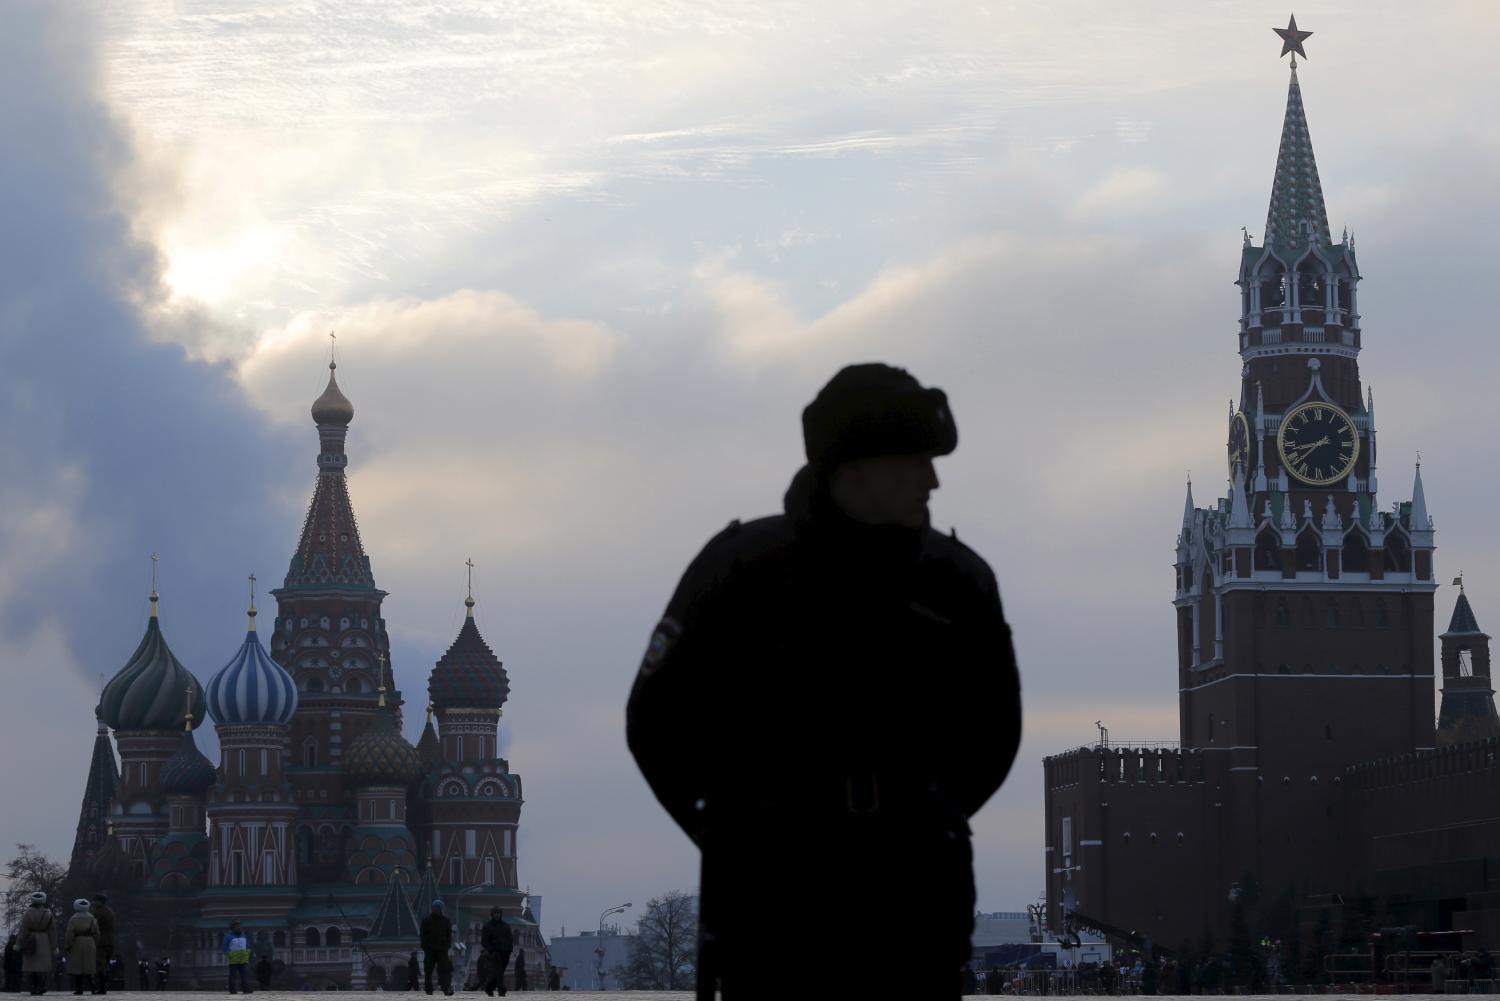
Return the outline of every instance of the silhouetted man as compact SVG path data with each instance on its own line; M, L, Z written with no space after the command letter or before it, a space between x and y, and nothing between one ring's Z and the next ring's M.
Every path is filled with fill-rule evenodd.
M499 907L491 909L490 919L482 929L481 944L488 962L483 987L487 995L494 996L497 990L500 996L507 994L504 980L513 946L513 934Z
M433 975L436 971L444 995L453 995L452 974L453 966L449 954L452 944L452 923L445 914L443 900L433 900L429 914L423 918L420 928L420 942L424 955L425 991L429 996L434 993Z
M729 525L690 565L649 643L629 701L627 731L630 748L661 803L703 851L699 995L710 998L718 980L728 1001L816 990L824 997L843 996L816 967L826 956L867 954L875 915L888 914L897 895L910 897L921 913L902 925L900 950L914 957L901 998L958 998L971 935L975 900L968 820L1002 783L1015 754L1020 732L1019 682L995 579L985 561L957 540L929 528L928 496L938 485L932 459L955 451L957 432L943 391L924 388L903 370L871 363L839 371L802 414L807 461L786 493L784 515ZM767 938L784 925L792 898L798 910L830 917L818 923L819 949L781 949L778 963L767 963Z

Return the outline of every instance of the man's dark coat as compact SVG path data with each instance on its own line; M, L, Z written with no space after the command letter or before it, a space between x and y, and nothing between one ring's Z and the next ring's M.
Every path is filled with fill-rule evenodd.
M766 943L791 932L787 924L801 914L820 946L805 951L807 964L823 964L829 955L868 955L900 920L900 948L925 957L939 986L958 994L958 969L968 959L975 900L968 820L998 788L1009 770L1020 738L1019 681L996 581L985 561L953 537L927 529L855 524L835 509L820 475L804 467L787 492L785 514L731 526L711 540L687 570L648 646L626 710L629 747L660 802L704 852L700 912L706 935L704 965L748 994L774 986L754 983ZM794 961L803 950L777 950Z

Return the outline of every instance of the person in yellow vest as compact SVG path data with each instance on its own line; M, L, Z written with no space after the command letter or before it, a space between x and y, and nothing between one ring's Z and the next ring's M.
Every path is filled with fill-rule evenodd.
M223 938L222 948L228 965L228 990L231 995L242 991L246 994L252 993L249 983L250 950L248 941L238 921L233 921ZM239 991L236 990L236 978L239 982Z

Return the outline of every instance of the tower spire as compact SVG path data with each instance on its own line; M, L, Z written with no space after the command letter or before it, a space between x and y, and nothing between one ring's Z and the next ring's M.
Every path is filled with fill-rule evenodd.
M473 618L475 602L473 598L472 583L472 572L475 565L470 557L465 560L468 576L468 590L466 599L464 603L466 608L466 618Z
M1282 54L1292 53L1287 103L1264 238L1265 245L1303 245L1315 241L1324 246L1332 244L1320 181L1310 139L1296 68L1296 55L1307 57L1301 42L1312 34L1298 30L1293 16L1287 29L1273 29L1283 40Z
M157 553L153 551L150 556L151 564L151 588L149 596L151 618L157 618L159 597L157 589L157 568L159 557Z
M248 577L249 591L249 605L247 611L248 622L247 623L247 631L252 632L256 631L256 622L257 610L255 606L255 585L257 578L252 572Z

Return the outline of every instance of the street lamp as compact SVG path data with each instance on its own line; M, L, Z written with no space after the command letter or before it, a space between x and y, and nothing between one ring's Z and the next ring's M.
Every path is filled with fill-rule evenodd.
M608 908L601 912L598 928L598 935L595 953L597 958L596 971L596 989L605 990L604 984L605 970L604 965L605 951L603 943L603 924L604 918L612 914L621 913L632 906L631 901Z
M489 883L483 883L461 888L456 895L454 908L455 922L458 932L457 941L459 950L466 960L461 984L466 983L470 965L467 961L468 948L462 918L461 904L464 894L479 892L489 887Z

